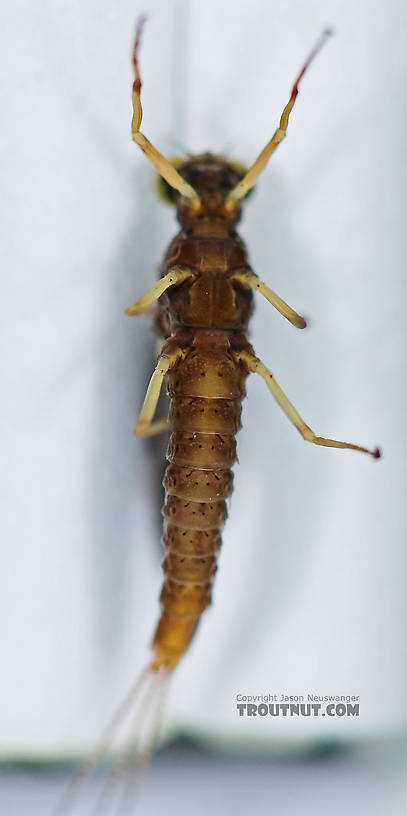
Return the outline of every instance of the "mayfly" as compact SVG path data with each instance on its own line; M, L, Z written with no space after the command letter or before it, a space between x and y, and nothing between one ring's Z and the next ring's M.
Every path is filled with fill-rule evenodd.
M98 749L82 770L75 787L87 776L108 751L116 732L127 720L134 703L139 702L139 712L126 743L109 775L95 812L99 813L123 769L140 768L155 748L161 712L161 705L170 677L189 646L204 610L208 607L221 541L220 532L227 515L226 502L232 491L232 466L236 457L235 436L240 427L241 409L247 375L254 372L262 377L275 400L304 439L319 446L356 450L379 459L381 451L316 435L300 416L263 362L255 354L246 336L253 305L253 293L260 292L295 328L304 329L307 322L262 281L250 267L244 243L236 232L243 202L287 132L289 117L297 98L299 83L331 31L325 29L299 72L275 133L249 169L224 157L206 153L169 162L140 131L142 117L139 45L144 20L138 22L133 55L134 71L132 137L158 171L163 195L174 204L181 229L171 243L162 263L160 280L125 311L130 316L142 315L156 303L156 325L163 342L135 430L142 437L170 430L165 478L164 531L164 584L161 595L161 613L153 640L153 659L125 700L109 726ZM170 400L169 417L155 420L157 404L165 382ZM144 716L149 723L143 749L138 742ZM72 789L61 803L60 813L71 800Z

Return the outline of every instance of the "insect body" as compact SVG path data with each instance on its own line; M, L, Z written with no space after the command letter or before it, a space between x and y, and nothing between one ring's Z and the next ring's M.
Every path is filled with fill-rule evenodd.
M138 26L133 58L134 70L132 136L159 172L165 195L175 204L181 229L170 245L162 266L160 280L126 311L128 315L140 315L157 302L156 324L164 342L135 429L140 436L172 430L167 452L168 465L164 480L166 495L164 509L165 580L161 596L161 615L154 635L152 660L113 718L98 749L82 769L74 790L107 752L116 731L125 722L134 703L141 702L143 716L152 702L157 706L156 716L150 716L150 735L146 748L137 755L143 760L152 753L160 717L157 700L192 639L202 613L209 604L222 526L226 518L226 500L232 490L232 466L236 458L235 436L240 427L241 406L248 374L257 373L263 378L272 395L305 440L321 446L358 450L379 459L380 451L315 435L297 412L262 361L257 358L247 339L247 328L253 305L253 292L258 291L297 328L304 328L307 322L255 275L249 264L245 246L236 231L243 199L249 193L274 150L286 135L289 117L298 93L298 84L329 32L324 32L298 75L274 135L248 170L210 152L173 163L164 158L140 131L142 115L138 53L142 23ZM137 753L137 731L132 732L112 774L113 782ZM165 381L170 399L169 419L154 420L159 394ZM57 813L62 813L73 797L71 785ZM101 798L111 789L108 780ZM147 683L147 697L140 697ZM100 801L97 812L103 812Z
M138 67L139 26L134 52L133 137L156 167L162 178L166 194L176 204L181 230L169 247L162 269L160 281L126 312L136 316L158 299L157 325L166 339L148 389L136 429L138 435L159 432L169 425L172 431L167 453L169 462L164 481L166 496L164 508L165 580L161 597L162 613L153 642L154 655L151 668L172 670L185 652L196 629L201 613L210 602L211 585L216 566L216 555L220 546L220 530L226 518L225 500L232 491L231 467L235 459L235 435L240 426L241 401L245 394L245 379L251 371L260 374L289 419L306 440L322 446L353 449L379 457L379 450L370 451L360 446L316 436L289 401L266 366L257 358L246 337L248 321L252 311L253 290L262 293L295 327L304 328L307 323L254 274L249 265L245 247L235 229L241 214L241 201L251 189L270 156L286 134L289 116L297 95L299 82L329 32L324 32L298 76L276 132L249 171L223 158L207 153L177 163L177 169L157 152L139 130L142 117L140 97L141 84ZM152 422L160 391L165 378L171 402L169 421Z
M166 578L161 600L163 612L154 640L155 657L153 666L175 666L189 644L201 613L208 604L220 541L219 532L226 518L226 499L232 491L232 467L236 454L235 435L240 426L241 403L248 369L240 354L253 354L245 334L252 307L252 292L234 279L233 274L250 274L244 246L233 231L237 215L234 210L226 218L222 213L224 191L231 189L240 179L232 166L208 154L196 158L180 169L184 176L192 179L202 202L199 216L181 208L179 215L183 230L170 246L162 273L171 275L174 266L188 277L183 282L168 289L159 306L159 321L168 337L158 363L168 365L168 392L171 400L169 421L172 431L167 454L169 462L165 477L166 500L163 510L165 521L164 541L167 552L164 568Z

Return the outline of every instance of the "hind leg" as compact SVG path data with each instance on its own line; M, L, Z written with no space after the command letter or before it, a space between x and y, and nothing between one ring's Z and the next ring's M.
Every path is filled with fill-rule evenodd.
M381 454L379 447L371 450L361 446L345 442L317 436L303 420L276 381L270 370L255 356L243 351L237 354L237 358L243 361L251 372L259 374L264 380L271 393L290 421L303 437L303 439L317 445L321 446L355 450L369 454L374 458L380 458Z
M134 431L138 436L151 436L163 432L169 428L169 424L168 419L161 419L153 422L153 418L157 407L158 401L165 376L183 354L182 349L178 349L170 354L160 356L155 369L149 383L141 411L136 425Z

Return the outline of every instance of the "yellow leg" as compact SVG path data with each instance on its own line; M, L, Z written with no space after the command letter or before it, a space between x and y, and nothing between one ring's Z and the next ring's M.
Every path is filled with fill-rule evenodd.
M381 454L379 447L372 450L353 444L326 438L316 436L309 426L303 420L275 380L273 375L265 365L256 357L247 352L243 351L236 355L238 359L243 361L251 372L259 374L264 380L271 393L290 421L294 425L305 440L317 445L321 446L355 450L369 454L374 458L380 458Z
M149 437L161 434L170 430L171 428L170 422L167 418L163 418L163 419L152 422L145 430L140 431L138 428L139 423L138 422L134 430L134 431L138 436Z
M141 88L141 81L138 66L138 50L140 42L142 28L144 23L144 18L140 18L137 28L133 56L134 78L132 100L133 98L132 139L136 142L156 168L158 172L167 182L172 187L180 192L182 196L190 201L191 208L195 210L199 210L201 203L198 195L192 186L188 184L171 163L161 154L156 149L143 134L139 130L141 123L143 114L140 96Z
M158 420L153 423L153 419L156 409L162 386L165 376L169 370L173 367L179 358L183 356L183 352L180 348L169 354L160 356L158 360L157 365L150 380L139 418L134 430L135 433L140 436L148 436L165 431L170 426L167 419Z
M289 101L283 111L279 125L272 137L241 181L231 191L226 198L225 207L228 212L235 208L237 202L243 198L254 185L267 163L270 157L282 140L285 138L288 126L289 117L296 100L298 93L298 85L308 67L319 51L326 39L331 33L329 29L323 32L306 61L294 83Z
M174 267L138 300L125 310L128 316L137 316L144 313L170 286L179 284L193 275L190 269L179 267Z
M301 329L305 328L307 324L305 319L297 313L283 300L272 290L254 274L243 272L238 272L231 275L231 280L234 280L251 289L259 291L290 323L296 327Z

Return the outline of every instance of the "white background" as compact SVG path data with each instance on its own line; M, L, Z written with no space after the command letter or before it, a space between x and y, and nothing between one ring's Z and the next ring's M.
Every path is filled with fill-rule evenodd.
M248 204L241 230L257 273L310 322L307 332L296 331L265 302L259 301L252 324L251 342L303 416L319 434L384 448L383 460L306 445L288 423L258 377L250 379L238 443L239 461L212 606L173 682L166 720L171 729L240 746L311 745L319 738L376 739L400 733L405 726L405 425L405 241L404 237L406 12L402 2L298 2L176 2L77 2L20 0L3 13L2 128L0 136L3 164L2 455L1 719L0 748L4 757L59 757L87 750L130 681L148 660L148 646L158 613L160 576L160 484L164 444L137 440L131 434L154 361L154 336L147 318L125 319L123 310L153 283L161 256L175 229L174 213L155 197L154 172L129 137L131 73L129 60L137 14L148 11L141 53L145 133L166 155L211 150L251 163L274 130L299 68L323 27L330 23L336 31L304 79L285 143L279 148ZM327 721L238 720L235 693L332 693L361 695L360 719Z

